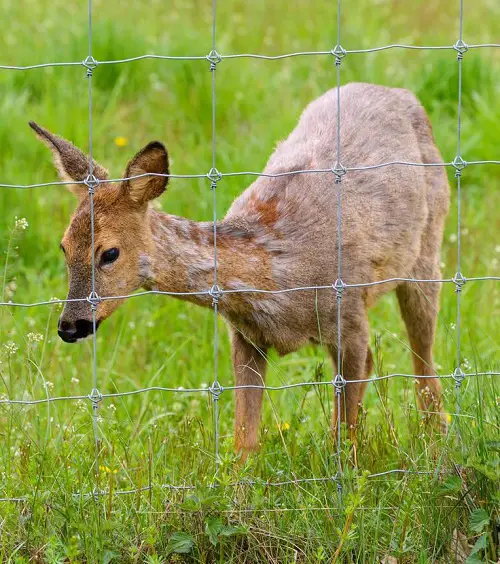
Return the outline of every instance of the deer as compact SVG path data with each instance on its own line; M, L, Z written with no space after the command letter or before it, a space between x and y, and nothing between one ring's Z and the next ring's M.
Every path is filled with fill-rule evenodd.
M169 158L165 146L156 140L148 144L129 161L121 182L107 183L108 171L93 160L93 175L99 181L94 193L95 257L95 292L100 296L124 296L141 289L174 292L179 298L210 309L214 297L205 291L213 284L215 227L218 258L219 314L227 321L236 386L250 386L235 390L234 448L244 459L259 448L259 431L268 351L273 348L283 356L311 343L326 347L333 364L333 374L340 374L346 384L334 405L331 427L335 437L338 421L355 435L358 413L374 363L370 345L368 310L386 293L395 290L411 347L419 409L438 414L437 425L443 433L446 428L446 418L442 411L442 389L433 364L433 350L441 284L433 282L423 284L397 279L440 280L439 255L451 192L444 167L398 166L358 169L389 162L443 163L427 114L415 95L408 90L363 83L351 83L329 90L306 107L292 133L276 147L263 172L232 204L223 219L216 222L197 222L153 209L151 202L165 192L169 178ZM83 182L89 174L89 158L68 141L31 122L38 137L51 149L58 174L79 202L61 241L69 277L68 300L90 296L92 255L88 187ZM67 301L58 322L58 336L67 343L77 342L93 334L91 310L87 301ZM96 329L124 300L120 298L100 301L96 313ZM338 231L337 218L339 189L341 193L340 239L342 299L338 301L333 285L338 273ZM347 172L341 178L333 173L339 134L342 165ZM338 367L338 312L340 306L341 362ZM319 286L324 289L279 292L284 289ZM296 171L320 169L324 172L292 174ZM340 129L336 128L340 95ZM238 291L256 288L267 292ZM376 285L355 285L384 281Z

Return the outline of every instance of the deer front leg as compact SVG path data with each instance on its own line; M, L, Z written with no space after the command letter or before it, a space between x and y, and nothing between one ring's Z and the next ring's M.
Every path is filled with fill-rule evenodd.
M344 386L340 395L340 403L335 396L332 423L332 430L334 437L338 430L338 422L345 422L349 438L356 444L357 428L357 421L359 406L363 399L367 384L366 382L355 383L359 380L365 380L370 378L373 367L373 359L369 344L368 322L365 315L354 316L351 309L351 318L348 325L344 319L344 333L341 345L341 366L337 367L338 356L337 344L328 346L336 372L343 375L344 379L349 382Z
M250 452L257 450L258 446L258 433L261 413L263 389L236 389L235 394L235 452L241 451L242 461L246 460ZM252 385L263 386L265 379L266 361L265 357L266 349L258 349L251 344L237 331L233 331L231 343L232 347L232 359L236 386Z

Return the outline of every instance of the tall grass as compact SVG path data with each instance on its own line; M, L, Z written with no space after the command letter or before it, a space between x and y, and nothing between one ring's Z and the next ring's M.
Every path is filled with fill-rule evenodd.
M270 487L268 481L334 476L337 470L329 426L332 398L328 389L298 389L266 394L261 451L242 468L233 462L231 431L234 401L229 391L221 395L222 469L214 476L213 406L208 394L166 394L154 392L102 402L98 415L102 443L99 487L110 492L101 500L71 494L94 490L94 445L89 401L59 402L30 407L0 405L0 497L27 497L22 503L0 502L0 561L31 562L378 562L389 557L408 562L495 561L498 555L500 389L495 377L467 378L461 389L460 437L437 438L427 429L410 380L394 380L369 385L358 434L357 469L352 464L352 451L345 445L344 503L339 506L335 481ZM130 157L151 139L167 142L174 173L206 173L211 166L211 76L205 61L149 61L97 68L94 74L94 155L117 176ZM109 393L157 385L188 388L211 384L213 365L213 330L211 313L161 296L130 300L100 328L97 339L99 390ZM223 60L217 74L217 166L220 171L261 170L277 142L292 130L304 105L335 84L334 60L324 56L269 61ZM30 118L88 148L87 87L83 67L0 72L0 182L28 184L56 179L49 156L26 125ZM5 252L0 272L4 296L23 303L65 296L64 262L57 246L76 202L62 186L32 190L0 190L0 248ZM69 347L56 338L57 305L32 309L0 308L0 396L29 399L90 393L92 377L90 344ZM206 55L211 45L211 5L205 2L94 2L94 57L102 61L147 53ZM223 53L253 52L270 54L333 48L335 41L335 7L328 2L235 1L218 5L218 50ZM416 92L429 112L438 145L447 161L456 154L457 67L454 52L393 51L347 56L341 67L342 82L358 80L409 88ZM0 39L0 63L17 65L83 59L86 55L86 2L4 1L4 27ZM436 45L453 44L457 38L458 5L436 0L412 3L364 0L344 7L342 41L345 48L365 48L396 42ZM500 166L469 167L463 172L462 264L465 277L499 273ZM469 50L464 59L462 152L465 160L498 159L500 49ZM462 302L464 360L470 372L497 370L500 345L500 293L494 281L465 285ZM409 346L394 298L387 295L370 314L377 373L411 372ZM271 353L268 383L275 384L331 378L331 367L324 351L310 347L281 359ZM206 180L174 180L160 203L166 211L202 221L212 218L210 191ZM454 370L456 299L452 286L443 287L435 355L441 375ZM499 5L494 1L466 2L464 38L468 43L498 42ZM456 197L454 177L450 177L453 201L442 250L443 276L452 277L456 270ZM223 179L218 190L219 217L248 183L246 177ZM232 383L228 340L221 322L220 380L224 386ZM366 479L362 472L376 473L395 468L430 472ZM446 407L454 421L455 392L453 380L444 380ZM163 489L165 483L198 485L194 491ZM145 486L152 490L123 496L115 492ZM258 483L233 487L228 484L249 478ZM25 231L15 219L28 221Z

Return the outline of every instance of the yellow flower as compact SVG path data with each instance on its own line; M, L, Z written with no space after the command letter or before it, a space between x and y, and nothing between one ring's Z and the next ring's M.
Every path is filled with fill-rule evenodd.
M117 471L113 471L107 466L101 465L103 466L99 466L99 470L104 473L117 473Z
M124 147L128 145L128 138L123 136L117 136L114 140L115 145L118 147Z
M451 414L447 414L446 416L448 423L451 423L452 422L452 418Z
M287 422L285 422L280 425L280 429L283 431L286 431L290 429L290 424Z

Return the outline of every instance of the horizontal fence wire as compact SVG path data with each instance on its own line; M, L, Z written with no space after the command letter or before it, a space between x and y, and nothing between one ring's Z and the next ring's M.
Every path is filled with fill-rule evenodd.
M398 277L370 282L360 283L344 283L343 288L363 288L398 282L413 283L430 283L463 285L468 282L493 281L500 281L500 276L482 276L478 277L463 278L458 281L455 277L446 279L429 279L407 278ZM249 288L227 289L219 288L220 296L227 295L247 293L254 294L269 294L269 295L311 291L328 290L336 291L334 283L326 285L310 286L304 286L275 290L271 290L255 288ZM147 295L165 295L175 297L202 296L212 296L213 292L212 288L204 290L187 292L175 292L156 290L151 290L120 295L112 296L98 296L98 301L104 301L123 300L135 298ZM0 306L28 308L49 305L55 306L67 303L89 302L88 296L83 298L59 299L54 298L50 300L30 303L23 303L10 301L4 302L0 302Z
M444 167L463 168L470 165L500 165L500 160L476 160L472 161L464 161L459 165L454 162L426 163L399 161L393 161L370 165L364 165L348 167L344 167L346 172L360 172L378 169L386 167L397 166L430 167ZM314 169L296 170L277 173L272 173L249 171L229 172L225 173L217 172L222 177L251 176L271 178L275 178L306 174L331 173L335 174L335 168L329 168L327 169ZM197 179L206 178L211 179L211 172L203 174L172 174L146 173L133 176L116 179L94 180L96 185L122 182L144 177L151 176L179 179ZM21 189L28 189L51 186L78 185L86 185L86 180L80 181L59 181L47 182L23 185L15 184L0 183L0 188Z
M275 386L263 385L244 385L224 386L219 384L217 391L219 395L225 391L229 391L251 389L256 389L268 391L277 391L305 387L335 386L333 380L329 381L314 381L293 383ZM101 393L97 401L109 398L122 397L140 394L155 391L179 393L198 393L207 392L213 394L214 390L210 387L202 387L194 388L152 386L144 388L123 392ZM53 402L71 400L82 400L89 399L92 403L97 400L90 394L88 395L80 395L53 397L48 396L42 399L31 400L23 399L10 399L0 396L0 405L32 405L45 404ZM403 373L392 373L390 374L352 381L346 379L345 384L375 383L395 378L402 378L418 380L421 379L435 379L440 380L451 379L455 379L455 374L432 375L427 376ZM464 373L463 377L499 376L500 372L490 371L480 372Z
M117 296L98 296L95 290L95 264L92 265L91 296L73 299L54 299L32 303L0 302L0 306L28 308L39 306L54 306L75 302L88 302L91 310L94 328L93 339L93 390L86 395L46 397L42 399L13 399L0 396L0 406L31 406L63 401L89 400L92 406L95 447L95 474L96 486L92 492L73 492L72 497L83 498L111 495L110 491L98 488L99 429L97 423L97 413L101 402L109 398L134 396L151 392L193 393L207 393L212 395L215 407L215 456L216 472L218 465L218 402L222 393L245 389L276 391L299 388L327 386L334 387L339 404L343 386L355 383L376 383L394 378L421 379L454 379L457 397L452 429L459 417L471 417L460 412L460 388L465 379L483 376L500 376L500 371L464 372L461 368L460 329L460 298L462 288L466 282L499 281L500 276L465 277L460 270L461 203L460 182L463 168L477 165L500 165L500 160L463 160L460 148L461 126L462 64L464 53L472 49L500 48L500 43L466 44L463 40L463 0L459 0L459 38L454 45L430 46L422 45L392 44L363 49L344 49L340 42L340 0L337 4L337 43L334 49L322 51L304 51L274 55L243 53L223 55L216 52L216 0L212 4L212 49L208 55L178 56L147 54L122 59L98 61L92 55L92 0L88 0L88 55L84 61L52 62L23 66L0 65L0 70L22 71L53 67L85 67L88 82L89 124L89 176L93 183L90 187L88 180L72 182L58 181L23 185L0 183L0 189L23 189L74 184L88 185L90 198L92 247L94 243L93 212L93 196L96 185L122 182L146 176L158 176L179 179L209 179L213 195L214 235L214 285L209 289L187 292L175 292L152 290ZM394 278L369 282L349 283L341 280L340 190L337 222L338 232L338 280L331 284L305 286L272 290L252 288L224 289L217 286L217 226L216 191L218 183L224 178L243 176L274 178L308 174L333 174L338 185L344 173L367 172L392 166L419 167L451 167L455 169L458 192L457 272L454 277L442 279ZM344 380L340 372L330 381L315 381L294 383L276 386L262 385L244 385L222 386L218 378L218 349L217 318L220 299L227 295L244 293L273 294L323 290L336 292L339 305L338 322L340 327L340 304L338 283L344 288L361 288L400 282L454 284L457 296L457 353L455 370L452 374L428 375L393 373L355 381ZM336 65L338 102L337 147L337 161L332 168L297 170L275 173L245 171L220 173L216 168L216 66L224 60L239 59L277 60L311 56L333 56ZM208 173L190 174L142 174L125 178L98 180L93 177L92 146L92 77L94 69L100 66L130 63L148 59L175 61L209 61L212 75L212 168ZM457 153L452 161L431 163L408 162L398 160L368 165L342 166L340 158L340 62L346 55L365 54L397 49L427 51L446 50L456 51L459 70L457 125ZM123 392L101 393L97 386L96 309L101 301L130 299L147 295L192 296L205 296L213 298L214 316L214 381L210 387L189 388L153 386ZM303 478L274 481L253 478L225 484L216 482L204 486L210 488L254 486L274 487L333 482L338 485L341 503L342 468L340 464L340 435L337 441L338 471L334 476ZM194 484L157 484L125 490L113 490L112 495L126 495L155 490L185 491L202 487ZM371 479L397 475L436 476L437 470L431 472L401 468L370 474ZM0 497L0 502L27 502L30 496ZM338 355L341 348L339 340Z
M272 55L245 53L231 54L226 55L218 54L221 60L242 59L279 60L290 58L314 56L336 56L332 49L322 51L304 51L288 53L277 55ZM144 54L139 56L121 59L99 61L94 59L92 64L99 65L111 65L127 63L150 59L177 61L206 61L210 55L179 56L169 55ZM424 46L401 44L390 44L378 47L362 49L346 49L345 54L363 54L384 51L393 49L412 50L456 50L456 45L430 46ZM60 62L51 62L32 65L21 66L9 65L0 65L0 70L19 70L19 71L53 67L88 66L88 60L82 61ZM486 43L484 44L473 44L467 45L467 49L493 48L500 48L500 43Z
M338 475L323 477L300 478L281 481L274 481L259 479L246 479L228 483L229 484L217 483L211 483L204 486L208 489L231 488L247 486L278 487L319 483L327 483L329 482L338 483L340 479ZM181 485L166 484L154 485L146 486L124 490L112 490L102 489L97 492L74 492L71 497L78 498L88 498L97 496L105 496L111 494L121 496L156 490L187 491L196 490L199 486L191 484ZM434 475L434 472L428 471L421 471L402 469L394 469L367 475L367 478L374 479L394 475L406 475L423 476ZM0 502L25 502L30 499L27 497L0 498Z

